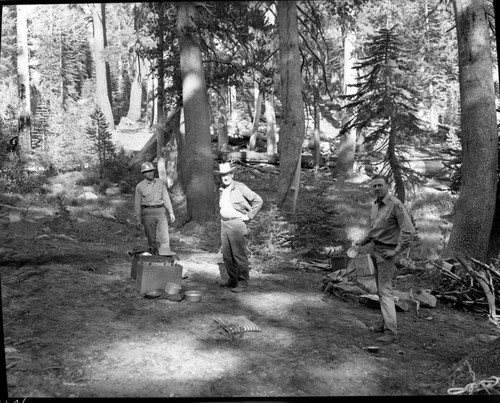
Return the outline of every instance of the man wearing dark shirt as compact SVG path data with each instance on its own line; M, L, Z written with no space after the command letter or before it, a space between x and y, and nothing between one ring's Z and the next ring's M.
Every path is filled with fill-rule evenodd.
M401 201L389 194L389 187L387 179L381 175L375 175L371 182L371 188L376 198L371 208L371 225L368 234L358 245L364 245L371 242L370 251L371 257L375 264L375 278L377 286L383 320L378 324L369 328L373 332L386 334L376 340L385 343L391 343L397 340L397 320L393 294L393 278L395 267L396 256L409 245L415 231L409 215Z

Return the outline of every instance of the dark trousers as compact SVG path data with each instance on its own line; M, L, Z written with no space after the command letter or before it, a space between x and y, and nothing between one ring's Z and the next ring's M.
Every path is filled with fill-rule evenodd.
M221 221L221 237L223 260L229 277L229 281L235 284L240 283L243 285L248 285L249 277L249 263L246 252L246 235L248 231L245 223L239 219L234 219L236 220Z
M151 253L156 254L158 253L158 249L162 246L169 247L169 230L168 221L166 215L166 210L163 206L159 208L143 208L142 215L142 222L151 252Z

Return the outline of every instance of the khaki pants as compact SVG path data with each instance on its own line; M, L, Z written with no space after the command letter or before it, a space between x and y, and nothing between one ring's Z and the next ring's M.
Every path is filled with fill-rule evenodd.
M386 247L372 244L370 253L375 263L375 277L380 303L381 311L385 328L397 335L397 319L394 301L393 290L393 277L395 269L395 258L384 258L381 253L384 250L389 249Z
M159 247L169 247L169 230L168 221L166 215L166 211L165 207L155 208L143 208L142 213L142 222L151 252L153 254L158 254Z

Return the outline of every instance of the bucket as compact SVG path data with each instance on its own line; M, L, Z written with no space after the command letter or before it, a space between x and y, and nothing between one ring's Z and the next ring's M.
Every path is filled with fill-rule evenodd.
M171 282L167 282L165 289L165 292L170 295L175 294L179 294L181 290L181 287L177 284Z
M197 302L201 301L201 292L199 291L186 291L185 293L185 297L186 301L191 302Z

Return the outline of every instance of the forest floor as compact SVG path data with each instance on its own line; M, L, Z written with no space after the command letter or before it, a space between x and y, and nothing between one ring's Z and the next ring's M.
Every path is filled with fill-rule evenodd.
M136 291L135 282L130 276L131 258L127 252L146 241L143 232L120 220L89 217L85 231L93 231L91 235L48 224L57 212L34 208L25 214L11 213L12 220L4 246L31 258L0 267L3 323L9 397L172 397L195 398L347 396L400 395L446 395L449 389L500 374L498 356L480 357L488 340L498 336L498 332L484 314L475 314L438 303L436 308L397 312L401 338L394 344L381 346L366 326L378 321L380 310L348 300L343 300L322 292L322 280L329 270L307 266L260 262L258 270L251 270L251 285L247 293L236 294L218 286L221 281L218 228L201 236L183 234L179 228L171 228L172 244L186 275L181 284L184 290L201 290L201 302L173 301L164 298L148 299ZM244 317L262 330L229 337L214 320L215 315L235 322ZM407 273L396 278L396 289L426 289L432 287L423 276ZM132 217L133 199L131 195L105 196L99 207L118 205ZM326 173L330 192L341 191ZM257 176L252 188L258 192L262 181ZM369 352L367 346L380 346L378 353ZM327 227L318 237L330 238Z

